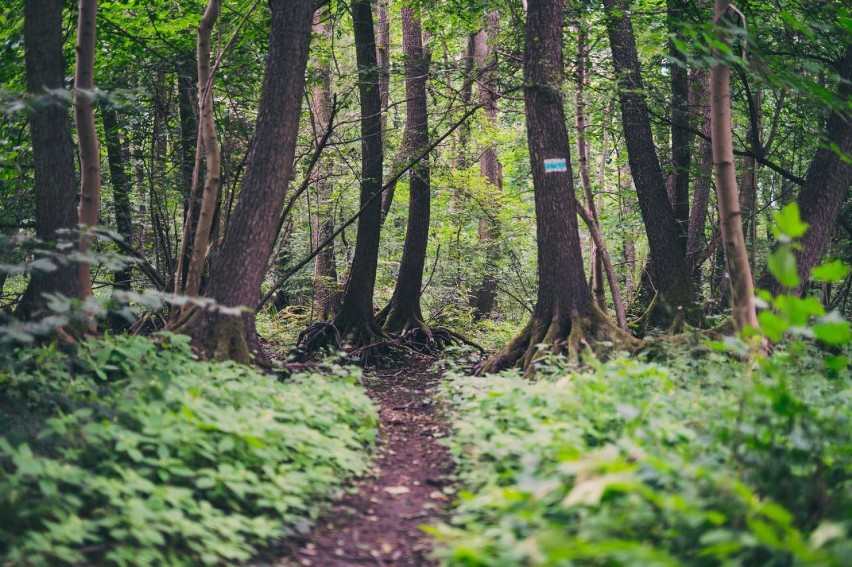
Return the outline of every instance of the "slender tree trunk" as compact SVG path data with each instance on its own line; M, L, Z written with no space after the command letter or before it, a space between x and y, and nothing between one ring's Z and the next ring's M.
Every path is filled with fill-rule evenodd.
M377 61L379 69L379 77L378 81L380 97L381 113L381 125L383 145L387 138L387 118L389 106L390 68L390 29L388 0L377 0L377 26L376 30L377 40ZM384 192L381 198L381 220L384 221L392 204L395 188L395 184ZM405 135L403 135L402 146L402 152L405 145Z
M705 70L698 70L695 74L691 91L691 98L690 105L694 108L700 109L702 137L699 148L699 161L698 172L694 180L693 199L688 226L687 255L695 287L700 289L701 266L708 256L704 253L706 246L705 232L711 189L711 178L713 166L709 96L709 76Z
M551 344L555 352L567 352L570 357L577 357L584 340L628 338L595 307L584 273L573 182L561 87L563 72L562 45L562 14L563 4L561 0L529 0L524 57L524 93L527 122L527 136L534 182L538 254L538 299L531 320L516 338L484 366L483 371L492 372L520 363L528 371L533 369L533 362L541 354L540 343Z
M651 280L664 310L655 310L654 322L661 326L672 324L676 326L682 321L697 323L701 313L695 308L693 291L685 254L685 239L680 238L682 231L669 201L665 183L656 153L644 94L630 13L625 0L604 0L606 11L606 22L614 63L620 86L620 102L624 135L627 147L631 173L634 181L653 261L648 262Z
M121 149L121 143L120 130L115 109L109 106L104 106L101 110L110 176L112 186L114 215L118 234L124 239L125 243L132 246L132 215L130 195L130 184L125 171L124 161ZM114 272L113 280L114 289L130 290L132 267L128 265Z
M398 333L415 329L427 330L421 313L420 300L427 247L430 216L430 171L428 159L423 159L412 167L409 177L409 212L406 233L397 281L391 300L378 319L387 333ZM403 33L403 52L405 59L406 110L408 130L408 145L413 155L419 155L429 147L428 135L426 85L429 69L428 55L423 47L419 15L408 7L401 10Z
M207 294L217 305L227 308L243 307L245 311L240 315L214 310L198 310L184 326L204 350L218 358L227 358L245 362L251 360L251 353L263 360L256 331L254 309L259 299L261 283L266 273L286 195L285 189L291 176L305 83L305 75L315 3L311 0L270 0L271 18L268 51L254 137L251 144L240 196L221 246L217 261L212 269Z
M175 277L177 286L175 292L180 292L187 277L187 272L192 256L192 243L195 237L195 227L199 214L200 203L197 199L197 175L195 162L198 149L199 131L198 120L199 116L197 84L198 80L196 59L187 57L185 61L178 65L176 71L178 78L178 106L180 125L180 157L181 189L184 200L184 228L181 240L181 250L178 257L178 269ZM199 162L198 168L200 169L200 155L198 154Z
M734 163L731 116L730 81L730 69L727 64L721 63L721 53L714 46L713 55L715 63L711 68L711 112L712 146L721 232L724 246L727 268L731 282L731 303L734 323L737 330L741 331L747 327L759 328L755 306L753 281L743 234ZM726 36L725 23L731 4L730 0L715 0L714 18L715 26L721 37Z
M852 114L849 110L849 103L852 98L852 47L847 46L843 56L837 64L837 69L840 79L837 96L839 104L829 117L823 143L813 157L797 200L802 220L809 224L809 228L801 240L801 250L797 250L797 268L803 287L809 279L811 270L817 265L825 251L836 222L839 211L852 183L852 165L845 161L852 152ZM760 287L777 294L782 291L780 284L767 272L761 276Z
M740 186L739 203L743 228L743 233L746 244L749 261L752 271L755 269L755 262L757 195L759 172L759 164L753 156L744 156L742 160L743 167ZM755 115L750 118L755 121L758 137L762 128L762 94L759 90L753 94ZM763 146L761 140L756 138L754 129L750 128L747 134L747 145L752 151Z
M320 312L320 319L324 321L334 316L340 308L341 299L338 287L334 243L325 247L314 259L314 296ZM332 188L321 167L314 167L313 174L316 200L312 217L312 244L314 248L327 239L334 231L333 213L330 199ZM317 145L330 126L332 98L331 87L331 69L327 63L319 63L318 68L323 80L312 88L311 99L311 110L314 120L314 140ZM330 39L331 33L331 25L320 20L322 12L317 11L314 16L314 34Z
M70 123L67 106L57 98L33 111L29 117L33 149L36 235L46 248L57 249L56 245L71 238L70 231L77 229L78 213L76 204L77 186ZM31 94L45 96L45 89L60 89L64 88L65 62L63 53L62 0L26 0L24 4L24 41L27 89ZM59 264L56 270L33 272L16 311L17 316L25 318L30 317L45 306L44 293L58 293L72 298L79 295L79 283L76 263Z
M489 208L488 214L480 217L478 232L480 245L485 248L486 264L483 279L473 299L474 318L480 320L490 316L496 303L498 262L500 257L500 225L498 219L502 190L501 165L496 154L496 145L492 145L483 150L480 160L480 175L488 181L490 190L494 192L488 203L494 206ZM494 71L489 68L495 61L492 43L495 39L499 30L499 12L495 10L488 14L485 27L476 34L474 49L476 67L482 72L479 84L479 96L489 125L496 128L498 119L497 96Z
M590 145L586 133L589 123L589 118L586 112L586 92L585 88L587 80L586 66L588 57L587 46L587 38L588 32L581 20L577 25L576 77L575 84L575 123L577 132L576 141L580 179L587 210L591 216L591 221L598 227L598 214L593 189L591 183L591 172ZM601 263L594 237L590 246L590 258L592 291L595 302L599 309L605 313L607 308L604 283L601 271Z
M361 112L361 178L360 205L366 208L358 219L358 229L354 255L341 309L333 322L343 341L353 346L366 346L383 334L373 316L373 297L379 249L382 209L381 198L369 200L382 190L383 151L381 119L381 100L379 88L379 75L376 57L376 39L369 0L353 0L351 5L358 71Z
M75 119L78 137L81 175L81 195L79 209L79 218L82 232L80 240L80 252L85 255L91 248L94 238L91 232L97 224L101 197L100 156L94 117L94 104L92 92L94 88L94 66L96 35L97 0L80 0L79 4L76 69L75 74ZM92 287L89 262L84 261L80 263L78 274L79 298L84 299L92 294Z
M671 159L672 172L667 181L667 189L671 205L680 228L680 237L686 250L688 237L688 223L690 214L689 197L689 175L691 164L691 155L692 135L689 129L689 84L687 68L678 61L683 57L676 48L674 38L684 39L680 29L684 24L680 21L688 4L685 0L667 0L667 7L670 37L668 48L672 98Z
M221 12L221 0L209 0L207 7L198 27L197 52L198 76L198 88L200 136L204 149L206 165L206 172L204 185L192 249L191 261L188 267L184 294L194 297L199 295L202 274L208 253L210 234L221 188L221 156L216 130L212 90L210 37Z

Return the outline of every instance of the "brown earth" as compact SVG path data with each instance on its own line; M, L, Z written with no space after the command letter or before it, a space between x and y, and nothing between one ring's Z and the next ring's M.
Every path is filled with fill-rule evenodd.
M285 541L264 551L256 565L334 567L367 565L384 566L430 566L438 563L429 556L432 547L429 536L422 531L421 526L436 523L444 519L453 497L451 485L452 461L450 454L438 441L447 431L440 407L432 396L441 376L427 370L432 359L419 358L404 368L377 370L365 375L365 385L368 393L379 408L381 423L373 472L356 483L355 489L335 502L308 536L298 541Z

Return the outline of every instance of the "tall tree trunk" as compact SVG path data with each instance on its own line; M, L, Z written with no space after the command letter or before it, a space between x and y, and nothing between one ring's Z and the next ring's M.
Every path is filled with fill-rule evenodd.
M668 47L670 77L672 96L671 159L672 171L667 181L667 189L671 205L680 228L680 237L686 250L688 237L688 223L690 214L689 197L689 175L691 164L691 155L692 135L689 128L689 84L687 68L679 61L682 57L675 44L675 38L683 40L683 34L679 31L683 25L681 19L685 17L685 9L689 4L684 0L667 0L668 24L670 37Z
M380 98L382 139L384 144L387 138L387 118L389 106L390 68L390 29L388 0L378 0L376 9L378 25L376 29L377 49L377 61L379 69L379 77L378 82ZM385 191L381 198L381 220L384 221L392 204L395 188L395 183ZM405 134L401 145L405 147Z
M427 245L430 216L430 168L428 159L423 159L411 168L409 179L409 211L406 233L397 281L391 300L378 319L386 332L393 333L422 329L428 333L421 311L420 300ZM403 52L405 59L406 113L408 132L408 146L413 155L419 155L429 147L427 99L426 86L429 70L429 58L423 47L419 16L410 7L401 9L403 36Z
M67 106L56 97L29 115L33 150L36 236L48 247L55 250L57 244L70 238L69 232L77 229L78 213L76 204L77 186L70 123ZM44 96L46 89L60 89L64 88L65 62L63 53L62 0L26 0L24 4L24 41L27 89L31 94ZM57 293L70 297L78 297L79 289L76 264L58 264L57 270L33 272L16 311L17 317L30 317L45 306L44 293Z
M534 360L541 354L540 343L551 344L556 352L567 352L570 357L577 357L585 340L627 338L625 334L611 323L595 306L584 274L569 148L561 89L563 70L562 47L562 14L563 4L561 0L530 0L528 7L524 57L524 93L528 144L534 181L538 255L538 299L531 320L516 338L482 368L486 372L494 372L518 363L528 370L532 370Z
M685 239L680 238L682 232L668 198L666 186L656 153L644 94L630 13L625 0L604 0L607 27L615 69L618 76L623 129L628 152L631 172L635 185L653 260L649 262L650 278L662 301L657 301L664 309L655 311L652 321L661 326L673 324L677 326L683 320L697 324L701 313L695 308L693 291L685 254Z
M221 187L221 155L216 130L213 105L210 40L214 26L221 12L221 0L209 0L206 10L198 26L197 51L200 138L204 148L206 167L206 172L204 185L192 249L191 260L187 270L187 276L184 293L191 297L199 296L201 279L208 252L210 235Z
M383 152L381 118L381 99L379 89L379 75L376 57L376 39L369 0L353 0L351 5L359 79L361 140L361 177L360 204L365 210L358 219L358 229L354 255L341 309L333 322L343 341L353 346L366 346L383 334L373 316L373 297L380 241L382 207L381 198L371 199L382 190Z
M129 181L125 171L125 166L121 148L121 141L120 130L115 109L110 106L104 106L101 111L109 169L113 195L113 208L117 231L127 244L132 246L132 215L130 195L131 191ZM115 289L130 290L132 269L130 265L127 265L113 273L113 285Z
M698 172L694 179L693 199L688 226L687 257L693 280L696 289L700 289L701 266L707 258L705 233L711 188L711 179L713 164L711 137L711 127L709 97L709 74L704 70L699 70L694 73L690 106L700 109L702 137L699 148L699 161Z
M492 312L496 303L498 262L500 255L500 226L498 218L500 203L502 195L502 184L501 165L496 154L496 145L493 144L483 150L480 160L480 175L488 181L490 191L494 191L493 198L487 199L490 206L486 215L480 216L478 231L480 245L485 249L486 263L483 279L473 299L474 318L478 320L488 318ZM495 39L499 30L499 12L495 10L488 14L485 27L476 34L474 47L475 63L481 74L479 85L479 96L489 125L496 128L498 119L497 108L496 73L490 68L494 63L495 58L492 43Z
M195 175L200 175L200 170L197 174L195 165L199 133L198 120L199 116L197 83L198 85L197 64L195 57L188 57L176 68L178 87L178 106L180 126L180 157L181 189L184 201L184 227L178 261L178 269L175 277L177 286L175 292L180 292L187 277L187 271L192 257L192 242L195 237L195 227L198 217L200 203L197 198L197 181L194 181Z
M79 7L76 54L75 87L75 120L77 129L81 176L81 195L79 209L79 219L82 231L79 248L82 255L90 251L94 238L91 232L97 224L101 198L100 155L95 124L93 92L94 86L94 67L96 36L97 0L79 0ZM80 299L84 299L92 294L92 285L89 262L81 261L78 273L78 290Z
M837 98L839 103L828 119L824 140L811 162L797 200L802 220L809 224L809 228L801 240L801 250L797 251L797 268L803 287L809 279L811 270L820 261L836 223L838 214L852 182L852 165L845 161L852 152L852 114L849 110L849 103L852 96L852 46L847 46L841 59L837 64L837 71L840 79ZM780 284L767 272L761 276L760 286L776 294L782 291Z
M575 123L577 132L576 141L581 186L583 191L586 207L590 214L591 221L598 227L598 213L591 181L591 156L590 145L586 133L589 123L589 118L586 112L586 92L585 88L587 80L586 66L588 57L587 39L588 33L584 24L581 20L577 25L577 38L575 96ZM590 258L592 291L595 302L599 309L605 313L607 308L603 276L601 272L602 265L595 241L593 238L590 247Z
M721 232L725 253L727 270L731 280L731 303L733 319L736 329L741 331L748 326L758 328L754 296L753 281L743 234L734 163L731 116L730 79L730 67L721 61L722 57L718 48L714 47L713 58L716 63L711 68L711 112L712 146ZM716 29L722 38L726 36L726 21L731 4L730 0L715 0L714 19Z
M334 316L340 308L341 298L338 287L334 243L332 242L316 255L314 262L314 279L313 284L314 296L319 309L320 319L324 321ZM321 167L314 167L313 174L316 200L312 216L312 246L315 248L331 236L334 231L333 213L330 199L332 188ZM318 69L322 77L322 82L313 86L311 96L311 111L313 116L314 136L315 143L319 144L322 137L330 126L332 97L331 88L331 70L328 63L318 63ZM331 39L331 24L321 21L321 12L317 11L314 16L313 34ZM325 165L330 165L326 159Z
M740 186L739 205L741 212L742 227L744 239L746 243L748 257L752 272L755 268L755 261L757 196L759 173L759 164L753 156L744 156L742 160L743 167ZM762 125L762 94L759 90L753 94L754 108L749 110L755 114L749 118L755 122L756 128L749 128L746 138L747 145L752 152L763 147L762 140L755 136L760 136Z
M240 196L211 274L207 294L217 305L228 308L244 307L245 311L240 315L214 310L198 310L184 326L204 350L218 358L227 358L245 362L250 360L252 352L258 359L263 359L256 331L254 308L258 302L261 284L266 272L286 195L285 189L291 176L305 82L305 75L315 3L311 0L270 0L271 18L268 51L254 137L251 144Z

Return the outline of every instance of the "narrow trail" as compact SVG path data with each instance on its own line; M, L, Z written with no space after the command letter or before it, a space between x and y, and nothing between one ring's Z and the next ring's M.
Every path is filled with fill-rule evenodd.
M305 539L295 542L286 542L263 553L264 565L293 566L336 567L365 565L384 566L427 566L437 564L428 557L431 546L430 539L419 527L424 524L432 524L444 518L452 497L443 491L449 486L452 461L447 449L437 442L447 430L433 396L441 377L428 371L430 360L420 359L401 369L378 370L364 375L367 392L380 409L381 426L373 472L356 483L357 492L345 495L332 505Z

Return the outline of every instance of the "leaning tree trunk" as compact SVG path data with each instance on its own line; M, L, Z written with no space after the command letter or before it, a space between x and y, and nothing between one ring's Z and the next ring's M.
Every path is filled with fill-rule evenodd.
M422 330L428 335L429 331L421 314L420 299L427 247L430 216L430 171L428 159L422 159L412 167L409 178L409 210L406 234L398 276L394 292L388 305L379 316L379 322L387 333L398 333ZM428 55L422 46L422 36L419 18L411 8L402 8L403 52L405 58L406 116L408 128L408 147L413 155L419 155L428 149L427 100L426 86L429 69Z
M341 299L338 287L334 243L332 242L318 253L314 260L314 274L313 288L315 301L319 308L319 317L323 322L334 316L340 308ZM332 188L326 173L322 172L320 167L315 167L312 173L316 196L315 205L312 216L312 247L316 248L333 234L334 224L331 200ZM317 67L321 77L321 82L313 86L311 96L311 110L314 120L314 143L318 144L330 126L332 98L331 87L331 70L328 62L319 62ZM316 11L314 18L314 33L327 39L331 37L331 25L321 20L322 12ZM330 166L329 162L325 159L325 165Z
M57 244L70 238L69 232L77 229L78 215L76 204L77 186L70 123L67 106L57 98L33 111L29 117L33 149L36 235L46 248L57 249ZM65 60L63 53L62 0L26 0L24 4L24 41L27 89L31 94L45 96L45 89L55 90L64 88ZM63 262L53 271L39 271L32 273L23 296L15 311L18 317L30 317L45 306L44 293L58 293L68 297L76 297L78 292L77 265Z
M563 72L562 45L562 0L530 0L528 7L524 59L524 93L528 144L534 181L538 255L538 299L531 320L516 338L482 368L482 372L495 372L518 363L529 371L533 369L533 361L541 354L540 344L550 344L555 352L567 352L572 359L578 356L582 344L600 339L629 341L628 336L615 326L595 307L584 273L577 219L569 146L561 87Z
M730 79L730 67L723 62L718 48L714 47L713 58L716 63L711 67L711 113L712 147L720 223L727 268L731 283L731 308L735 327L739 332L748 327L759 328L755 307L753 281L744 239L734 163L731 116ZM726 37L725 22L731 4L730 0L716 0L714 14L715 27L721 37Z
M353 0L351 6L359 77L361 141L362 152L361 159L362 173L361 177L360 204L364 210L358 219L357 239L351 268L341 308L332 324L345 343L354 346L367 346L383 335L373 315L373 297L379 249L382 207L381 198L372 198L382 190L383 152L381 119L382 111L376 51L376 39L369 0Z
M190 260L188 268L184 292L187 296L194 297L199 295L202 274L208 253L211 230L221 187L221 154L217 137L213 104L210 42L213 29L221 11L221 0L210 0L198 26L197 47L198 87L200 140L204 149L206 165L206 173ZM185 229L184 234L189 234L193 231ZM192 217L186 216L190 223Z
M700 315L694 304L694 295L685 253L685 239L681 238L681 229L668 199L666 185L656 153L641 77L632 24L625 0L604 0L607 27L615 69L618 76L623 129L630 166L648 239L652 260L648 262L651 281L660 299L654 303L664 308L654 310L651 320L657 326L678 326L681 321L697 323Z
M84 255L89 252L94 240L93 230L97 224L101 197L100 162L99 148L95 124L93 92L94 86L94 65L96 36L97 0L80 0L79 7L76 55L75 88L74 102L81 175L81 192L79 208L79 219L82 230L79 247L80 253ZM78 290L80 299L84 299L92 294L92 285L89 262L81 260L78 272Z
M852 114L849 110L849 103L852 98L852 46L847 46L844 55L837 65L840 82L838 88L838 104L829 118L824 142L817 151L809 167L797 200L802 220L809 224L809 228L801 240L801 250L796 251L798 273L802 283L799 290L807 283L812 269L820 261L836 223L838 214L852 182L852 167L847 160L852 153ZM760 278L760 286L776 295L782 291L782 286L767 272Z
M251 144L240 196L211 274L206 295L220 307L245 309L241 315L217 309L195 311L186 322L176 327L188 331L203 350L216 358L248 362L253 356L263 359L256 331L254 309L259 299L261 283L266 273L286 195L285 189L291 175L298 131L315 2L311 0L270 0L271 18L268 51L254 137Z
M480 175L487 180L493 195L488 201L490 206L479 220L478 234L480 244L485 250L486 262L483 279L473 299L474 318L478 320L489 317L496 303L498 262L500 255L500 227L498 216L502 190L501 165L496 154L496 145L493 144L483 150L480 159ZM498 121L497 108L496 73L490 68L494 63L494 50L491 44L496 38L499 25L499 12L495 10L488 15L485 27L475 35L474 57L477 68L482 73L479 82L479 96L489 125L496 129Z

